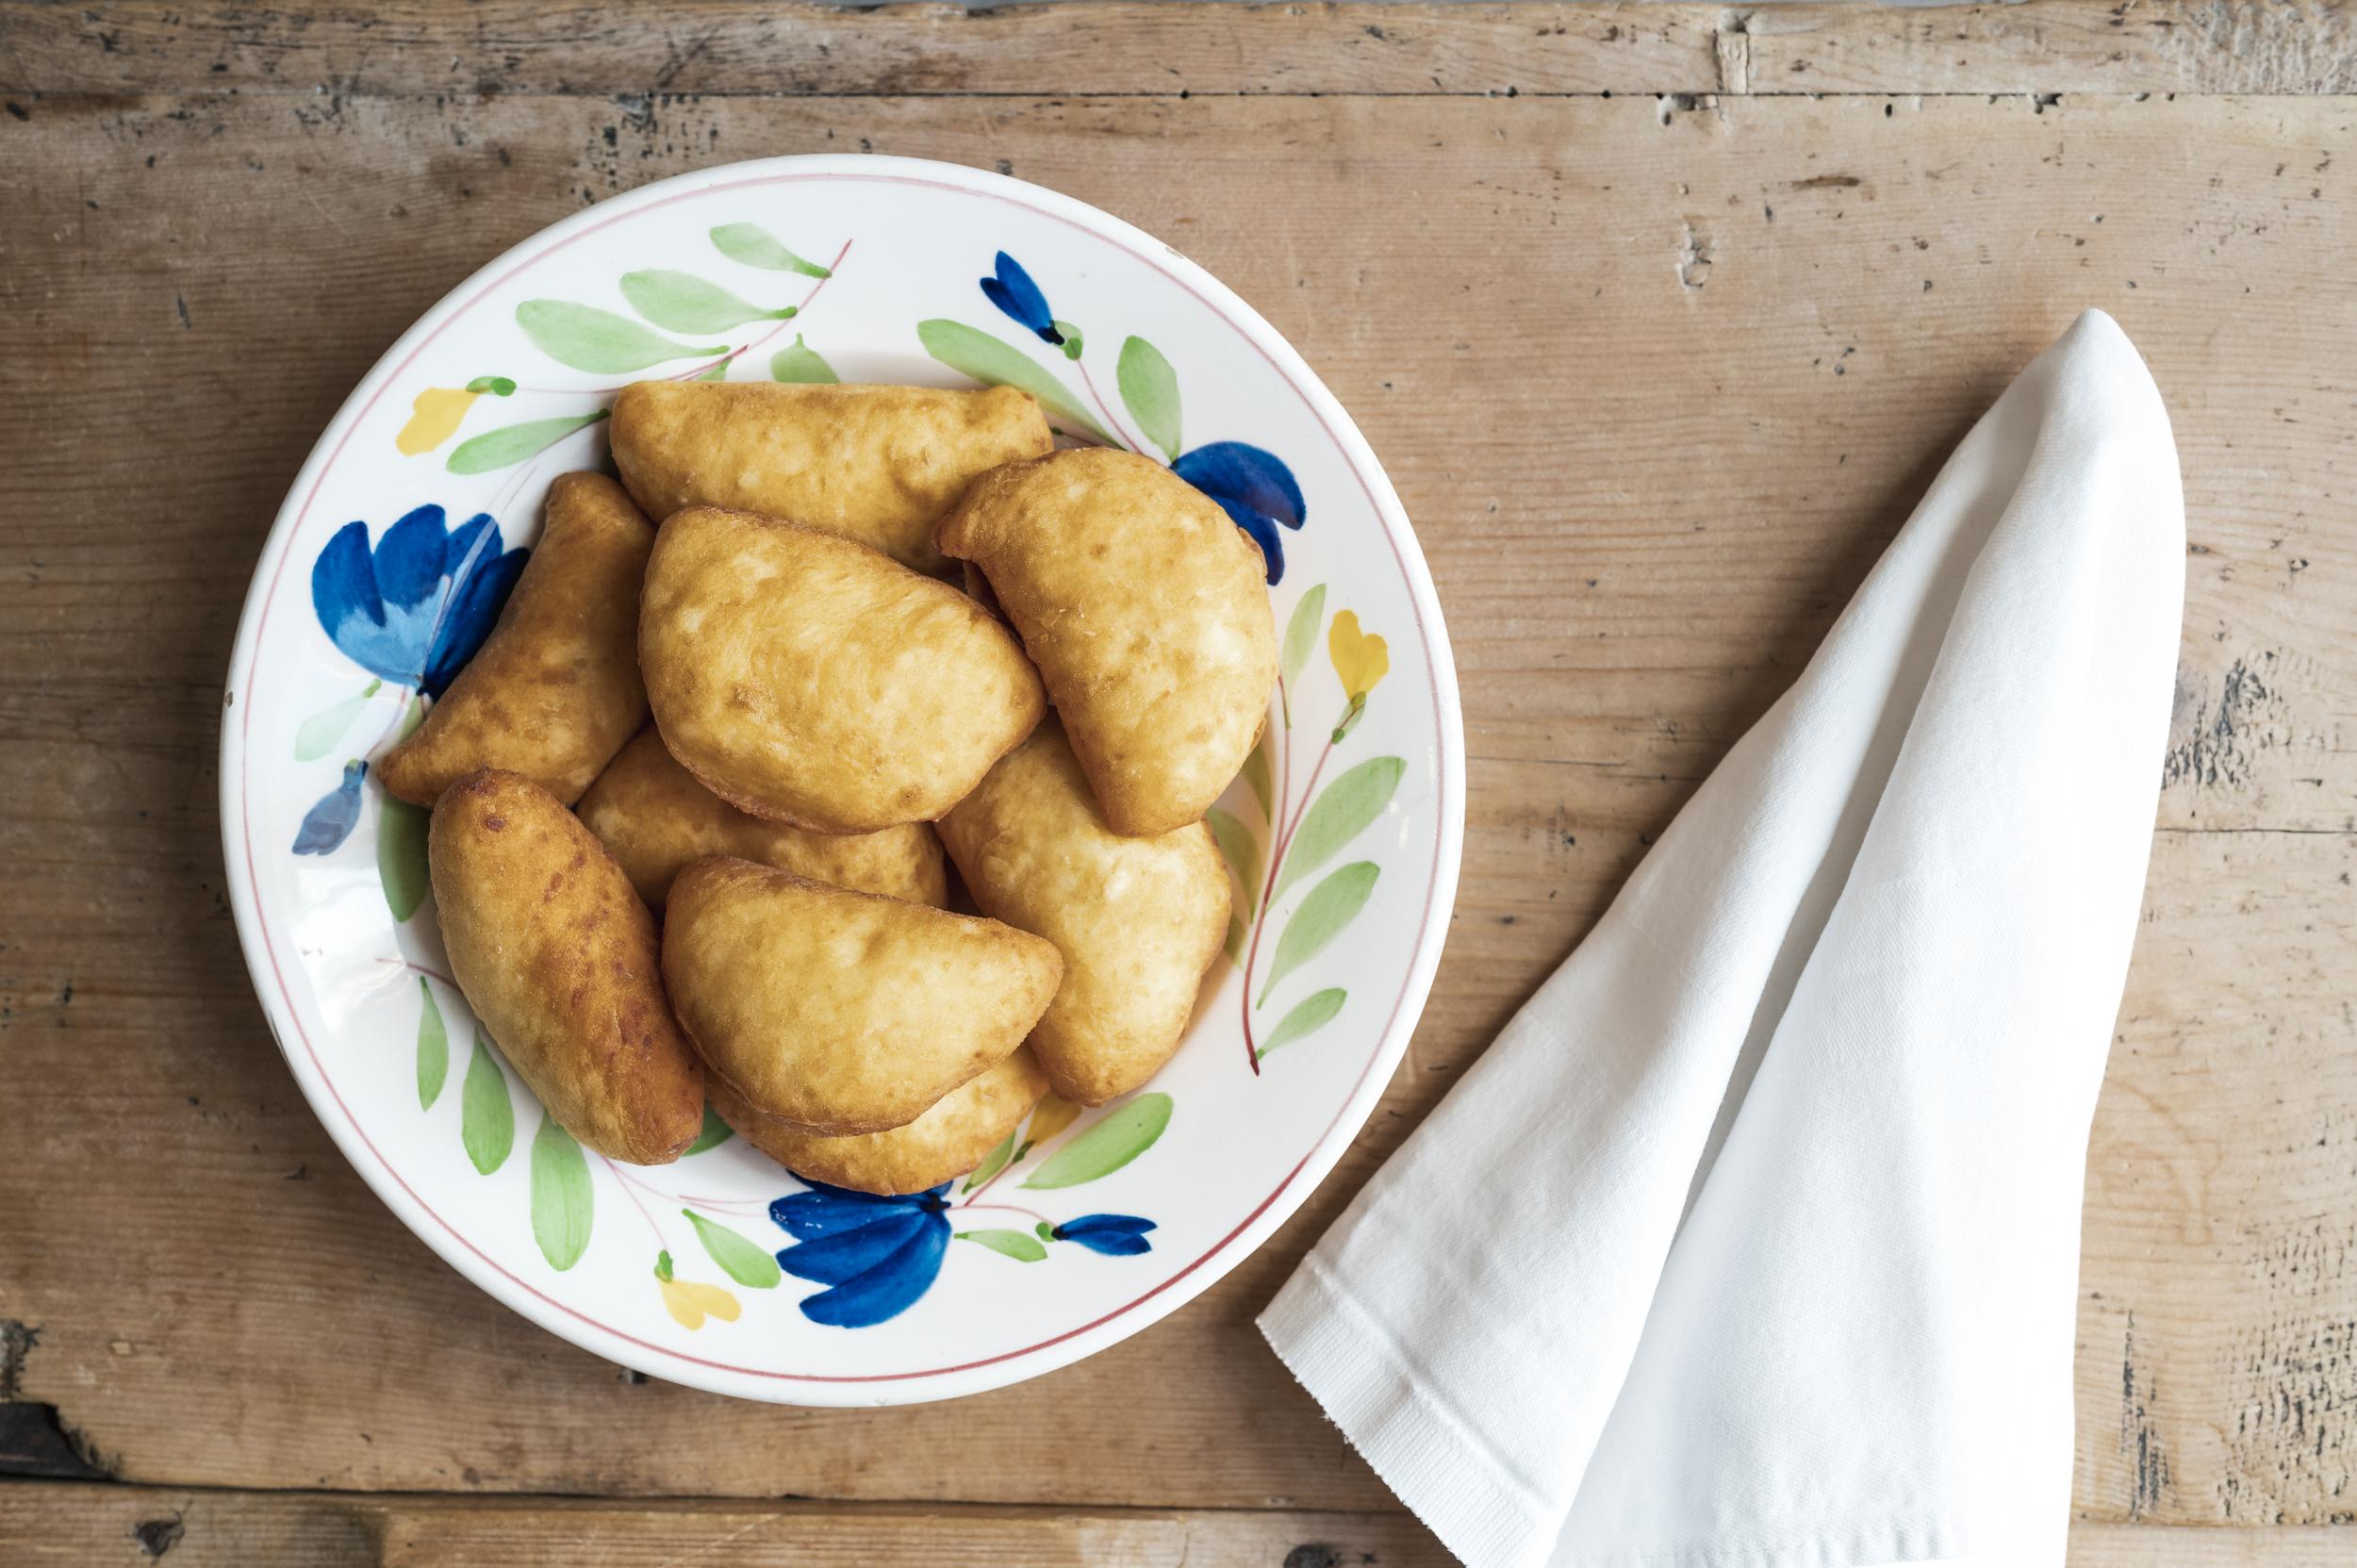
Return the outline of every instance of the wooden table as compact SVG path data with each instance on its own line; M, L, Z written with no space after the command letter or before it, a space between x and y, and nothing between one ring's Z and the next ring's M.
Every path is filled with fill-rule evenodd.
M844 12L728 0L601 8L539 0L345 4L302 13L194 1L64 6L0 3L0 1561L474 1562L1441 1563L1442 1556L1276 1364L1249 1320L1346 1198L1580 936L1686 796L1794 673L1973 415L2085 305L2110 309L2149 356L2178 427L2193 543L2178 700L2144 919L2096 1128L2085 1203L2074 1555L2084 1564L2325 1563L2356 1551L2357 1313L2357 14L2333 5L2149 0L1924 11L1796 6L1103 6ZM1473 780L1464 885L1432 1005L1387 1098L1334 1177L1273 1244L1189 1308L1114 1350L1034 1383L948 1405L860 1414L739 1405L620 1372L510 1314L437 1262L360 1185L306 1109L261 1023L224 903L214 801L219 685L251 562L299 460L346 391L403 326L490 256L587 201L719 159L864 149L993 166L1096 202L1184 248L1262 308L1349 404L1398 483L1431 559L1460 661Z

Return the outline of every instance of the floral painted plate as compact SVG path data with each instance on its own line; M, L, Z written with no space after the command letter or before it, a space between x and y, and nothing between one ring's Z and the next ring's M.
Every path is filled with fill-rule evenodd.
M269 1020L306 1097L362 1176L414 1231L477 1284L559 1336L647 1374L736 1395L805 1404L887 1404L972 1393L1049 1371L1136 1332L1200 1292L1270 1234L1329 1169L1370 1111L1407 1043L1436 969L1458 875L1465 776L1454 673L1436 597L1407 518L1364 439L1300 357L1238 297L1170 248L1085 205L1014 180L948 165L880 157L804 157L733 165L655 184L569 218L498 259L430 311L370 371L318 442L275 521L250 589L224 697L221 807L237 923ZM589 1154L543 1114L449 981L424 867L425 814L384 796L371 770L479 647L530 550L552 477L606 462L602 425L618 387L647 378L1015 385L1036 396L1065 440L1138 450L1206 490L1264 547L1282 641L1282 685L1262 747L1210 819L1237 877L1236 919L1180 1054L1146 1091L1089 1113L1051 1099L972 1177L909 1197L874 1198L798 1181L708 1119L706 1138L675 1165L637 1169Z

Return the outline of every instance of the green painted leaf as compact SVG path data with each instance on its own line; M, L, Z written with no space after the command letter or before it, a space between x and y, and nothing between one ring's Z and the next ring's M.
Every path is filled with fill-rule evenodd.
M1298 1040L1321 1028L1336 1015L1345 1000L1346 992L1340 988L1330 988L1314 993L1289 1011L1259 1047L1257 1057L1264 1058L1281 1047Z
M769 363L772 379L781 383L836 384L840 378L829 363L818 354L807 346L801 335L798 334L792 345L776 353Z
M1295 685L1316 642L1323 620L1327 591L1326 584L1319 584L1309 589L1297 603L1289 620L1282 645L1280 665L1284 685L1289 688Z
M1370 862L1357 862L1342 867L1313 888L1292 915L1278 939L1268 974L1255 1007L1264 1006L1270 992L1280 980L1322 950L1360 913L1379 875L1379 867Z
M1053 1227L1047 1222L1043 1220L1035 1224L1034 1232L1044 1241L1054 1241Z
M993 1229L955 1232L955 1239L972 1242L1021 1263L1034 1263L1045 1260L1047 1255L1046 1246L1031 1234L1013 1230Z
M727 380L733 360L730 358L723 358L717 361L708 369L693 379L701 382L717 382Z
M1142 1094L1124 1103L1068 1143L1021 1184L1028 1189L1052 1189L1068 1187L1098 1180L1131 1162L1154 1144L1165 1130L1172 1112L1172 1097L1160 1091Z
M516 319L533 343L549 356L572 369L600 373L628 373L678 358L701 357L725 352L725 347L696 347L666 338L618 313L563 301L537 299L518 305Z
M1030 393L1054 418L1109 445L1112 438L1072 402L1063 386L1022 351L979 329L947 319L931 319L918 324L919 341L931 357L972 379L985 383L1009 386Z
M503 1164L513 1147L514 1115L506 1079L484 1034L476 1032L474 1048L462 1087L462 1143L470 1161L481 1175L492 1174Z
M1214 806L1206 813L1206 817L1220 850L1242 887L1242 909L1247 916L1255 910L1261 873L1260 846L1250 831L1225 810Z
M754 320L786 320L799 312L792 305L771 308L754 305L726 289L684 272L658 269L631 272L621 277L620 288L625 299L639 315L667 330L684 333L719 333Z
M1224 946L1224 949L1230 962L1241 967L1244 959L1244 947L1247 933L1246 929L1241 919L1231 913Z
M474 475L510 467L531 458L569 435L608 417L608 410L599 409L588 413L534 421L496 428L465 441L453 450L445 464L449 472L463 475Z
M1261 741L1244 762L1240 773L1261 809L1263 819L1274 823L1274 789L1268 748L1272 737L1264 732Z
M517 388L517 385L512 379L502 376L487 375L475 377L467 384L464 389L469 392L479 394L486 393L503 398L512 395Z
M1332 781L1310 807L1288 845L1271 897L1280 897L1291 885L1322 867L1378 817L1393 797L1405 772L1405 760L1396 756L1380 756L1360 763Z
M696 1141L691 1145L683 1157L698 1154L726 1143L734 1133L708 1104L704 1109L702 1128Z
M735 1281L751 1289L773 1289L781 1280L781 1272L774 1256L728 1228L688 1208L681 1212L691 1221L703 1246L716 1263Z
M1004 1140L988 1154L968 1177L962 1188L961 1192L969 1192L990 1180L1005 1167L1014 1156L1021 1128L1011 1129Z
M546 1261L559 1272L569 1269L582 1258L589 1240L594 1217L594 1192L585 1158L578 1143L546 1112L531 1150L530 1184L532 1226L536 1242Z
M356 718L383 685L381 681L372 679L362 692L323 708L305 720L296 733L294 759L301 762L315 761L328 753L343 736Z
M727 257L745 265L774 271L788 271L821 279L831 276L831 269L800 257L757 224L740 223L716 226L708 232L713 244Z
M416 1083L420 1110L431 1109L445 1085L449 1063L448 1038L444 1020L428 982L420 976L421 1010L416 1039Z
M1117 383L1124 403L1145 436L1175 461L1180 448L1181 404L1176 372L1162 354L1145 338L1132 335L1124 341L1118 357Z
M384 800L376 843L378 871L388 907L396 922L406 922L422 903L430 886L426 855L430 815L426 810L387 795Z

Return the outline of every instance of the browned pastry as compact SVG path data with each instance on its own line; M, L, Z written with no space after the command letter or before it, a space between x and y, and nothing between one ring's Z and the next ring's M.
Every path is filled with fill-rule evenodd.
M421 727L383 757L378 772L390 794L428 807L453 780L482 767L520 772L569 806L646 719L649 705L639 674L635 647L639 589L656 532L618 485L603 475L585 472L559 476L549 493L545 527L492 633L429 712Z
M518 773L486 769L460 779L444 791L432 816L428 864L444 942L457 983L483 1025L553 1118L585 1147L618 1160L647 1165L673 1161L696 1140L702 1124L705 1074L666 1001L652 917L596 838L553 796Z
M945 1096L1013 1053L1054 994L1063 966L1050 943L999 923L827 885L738 859L716 857L691 863L672 884L663 940L663 973L676 1014L710 1070L755 1112L830 1136L882 1131L913 1121Z

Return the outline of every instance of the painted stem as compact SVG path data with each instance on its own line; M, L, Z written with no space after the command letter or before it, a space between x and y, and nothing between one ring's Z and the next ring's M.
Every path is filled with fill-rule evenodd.
M1280 834L1273 830L1272 850L1261 900L1255 920L1244 975L1244 994L1241 999L1247 1049L1252 1052L1253 1069L1258 1076L1260 1057L1252 1036L1251 1015L1255 1007L1265 1002L1265 994L1256 1004L1250 992L1261 935L1270 915L1269 900L1296 831L1316 790L1317 783L1335 745L1329 735L1310 776L1299 802L1293 806L1291 817ZM1278 796L1280 811L1290 801L1289 792Z
M969 1201L954 1206L961 1211L978 1208L990 1211L1014 1213L1024 1215L1039 1223L1048 1225L1052 1230L1055 1223L1037 1212L1022 1206L1004 1203L976 1204Z
M1290 734L1292 724L1286 681L1280 669L1278 684L1284 735L1276 748L1277 759L1277 789L1269 817L1272 856L1254 919L1244 969L1240 1011L1248 1064L1255 1078L1260 1076L1261 1055L1253 1034L1251 982L1261 930L1268 916L1268 897L1277 871L1277 858L1281 852L1277 819L1288 804L1290 786Z
M1120 442L1134 453L1150 455L1144 438L1132 441L1129 431L1113 412L1099 391L1083 359L1076 362L1092 398Z
M615 1177L618 1183L652 1231L660 1248L667 1248L667 1244L659 1225L633 1189L635 1184L614 1161L601 1153L598 1157Z
M398 957L380 957L376 962L404 968L413 973L437 981L453 989L458 989L457 983L453 977L439 970Z

